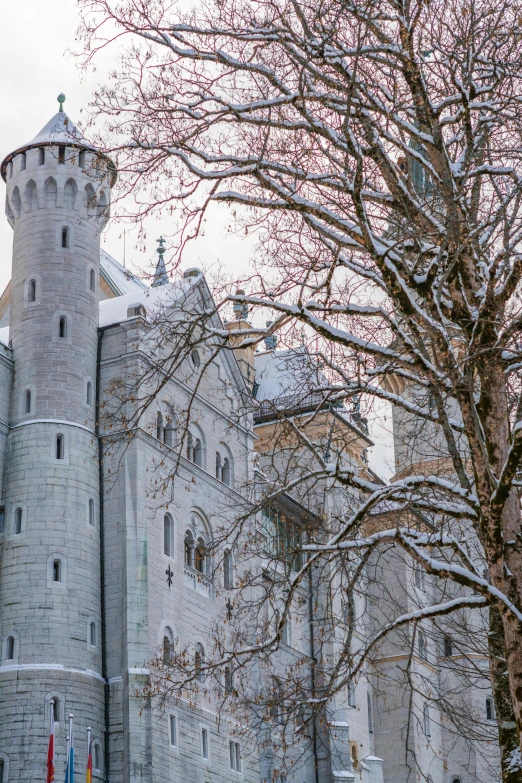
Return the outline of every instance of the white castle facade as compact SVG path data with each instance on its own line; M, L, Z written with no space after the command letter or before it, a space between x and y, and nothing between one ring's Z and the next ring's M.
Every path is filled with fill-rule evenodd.
M210 543L215 517L244 502L242 488L255 483L255 451L262 467L274 432L270 415L253 417L243 401L253 377L261 403L282 390L289 354L272 349L245 358L228 349L210 362L195 395L188 450L178 453L172 411L186 408L199 363L196 359L163 387L149 422L138 429L124 450L105 454L99 445L112 436L97 427L96 412L114 378L132 378L139 363L149 304L157 295L99 249L115 174L109 160L98 155L61 110L33 140L5 158L1 171L7 187L6 214L14 232L11 281L0 302L0 783L44 783L50 704L54 699L57 728L57 780L64 772L67 715L75 714L77 775L84 776L88 725L94 736L94 779L114 783L267 783L273 779L295 783L496 783L497 748L456 735L433 705L427 713L421 690L407 691L401 686L407 666L410 678L420 671L438 692L456 687L441 663L445 655L435 643L410 652L401 636L392 639L351 690L332 704L322 742L310 749L288 777L278 774L278 743L239 747L232 720L217 720L211 701L159 703L141 696L149 676L147 665L168 638L205 650L207 629L223 606L232 580L213 584L198 560L198 546ZM387 587L403 610L413 609L434 587L390 559ZM201 272L190 269L171 289L174 309L178 300L206 303L211 296ZM338 418L350 438L346 457L365 471L365 451L372 443L355 415ZM461 697L494 722L485 662L476 658L481 680ZM150 487L155 465L179 461L169 496L152 497ZM310 626L303 622L286 639L281 660L310 650ZM355 596L355 615L372 603L371 586L367 596ZM383 622L376 597L373 623ZM408 747L420 766L408 762Z

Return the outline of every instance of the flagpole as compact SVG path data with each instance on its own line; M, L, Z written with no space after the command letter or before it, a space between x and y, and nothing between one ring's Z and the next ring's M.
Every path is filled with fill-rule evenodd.
M69 755L70 759L69 776L67 783L74 783L74 747L73 724L73 712L69 716L69 726L70 742Z
M92 769L91 746L91 727L88 727L87 732L87 755L86 778L86 783L92 783Z

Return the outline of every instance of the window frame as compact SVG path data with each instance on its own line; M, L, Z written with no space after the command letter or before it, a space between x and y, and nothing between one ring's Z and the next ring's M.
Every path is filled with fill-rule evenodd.
M169 512L163 515L163 555L171 559L174 559L174 548L175 544L174 525L174 521L172 516Z
M169 748L179 750L179 721L178 714L174 712L169 712L168 717L168 728ZM172 728L174 724L174 743L172 740Z
M205 762L210 763L211 759L210 736L210 732L208 726L200 724L200 752L201 760Z
M229 739L229 761L230 769L235 772L241 774L243 770L242 767L242 761L241 744L237 740Z

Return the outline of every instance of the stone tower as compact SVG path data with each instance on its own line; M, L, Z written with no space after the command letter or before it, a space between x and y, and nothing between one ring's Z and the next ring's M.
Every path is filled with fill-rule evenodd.
M14 231L10 323L10 342L13 366L3 478L4 530L0 564L0 629L2 644L0 674L0 748L8 748L10 769L6 777L10 781L44 781L51 699L55 700L57 726L56 780L63 774L65 758L66 716L74 712L78 770L83 769L87 726L91 726L102 753L105 727L104 682L102 671L102 609L100 579L99 475L95 425L99 295L100 233L106 223L111 185L115 177L113 165L84 139L63 111L64 96L59 96L60 110L33 140L15 150L2 162L1 173L7 185L6 215Z

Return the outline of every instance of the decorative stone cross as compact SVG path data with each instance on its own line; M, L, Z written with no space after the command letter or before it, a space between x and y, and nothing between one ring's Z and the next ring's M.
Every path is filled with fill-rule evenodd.
M227 619L230 620L232 619L232 610L233 606L229 597L227 600L226 604L227 614Z
M167 576L167 583L170 589L171 586L173 581L172 576L173 578L173 573L169 563L169 565L165 572Z

